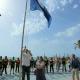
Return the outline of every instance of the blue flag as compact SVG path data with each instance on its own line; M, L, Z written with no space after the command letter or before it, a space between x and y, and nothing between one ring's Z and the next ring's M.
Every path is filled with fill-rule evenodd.
M42 10L42 11L48 22L48 28L50 26L51 22L52 19L50 14L45 6L40 4L38 0L31 0L30 7L31 10Z

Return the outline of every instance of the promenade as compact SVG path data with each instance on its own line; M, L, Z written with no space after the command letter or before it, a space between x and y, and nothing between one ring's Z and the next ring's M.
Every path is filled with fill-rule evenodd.
M65 73L57 73L53 74L51 73L46 74L46 79L49 80L72 80L71 77L71 73L67 73L69 72ZM11 74L5 75L4 74L1 78L0 76L0 80L19 80L19 74L14 73L16 74L12 75L14 74L9 75ZM31 74L31 80L36 80L36 79L35 75Z

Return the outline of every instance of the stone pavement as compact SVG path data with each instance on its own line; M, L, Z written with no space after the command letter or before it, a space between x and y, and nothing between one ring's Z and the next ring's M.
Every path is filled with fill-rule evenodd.
M46 79L49 80L71 80L71 73L57 73L53 74L49 73L50 74L46 74ZM19 80L19 75L17 74L12 75L8 74L9 75L2 75L4 76L0 77L0 80ZM31 80L36 80L35 74L34 76L32 73L31 78Z

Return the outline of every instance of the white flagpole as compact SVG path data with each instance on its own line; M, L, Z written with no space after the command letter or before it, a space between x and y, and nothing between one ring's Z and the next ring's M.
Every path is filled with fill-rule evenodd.
M30 14L30 1L32 0L27 0L27 4L26 15L29 16ZM26 41L27 45L26 43L27 47L28 49L28 44L29 36L28 38L29 30L29 25L26 30L27 37Z
M20 73L19 80L22 80L22 52L24 40L24 36L25 28L26 19L27 7L27 0L26 1L25 12L24 16L23 29L22 36L21 49L21 57L20 70L21 70Z

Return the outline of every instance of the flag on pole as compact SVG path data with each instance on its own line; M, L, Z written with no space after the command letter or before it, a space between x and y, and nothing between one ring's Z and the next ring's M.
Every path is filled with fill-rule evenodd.
M48 28L50 26L51 22L52 19L50 14L46 7L42 4L38 1L40 0L31 0L30 3L30 10L34 11L35 10L41 10L43 13L48 22Z

